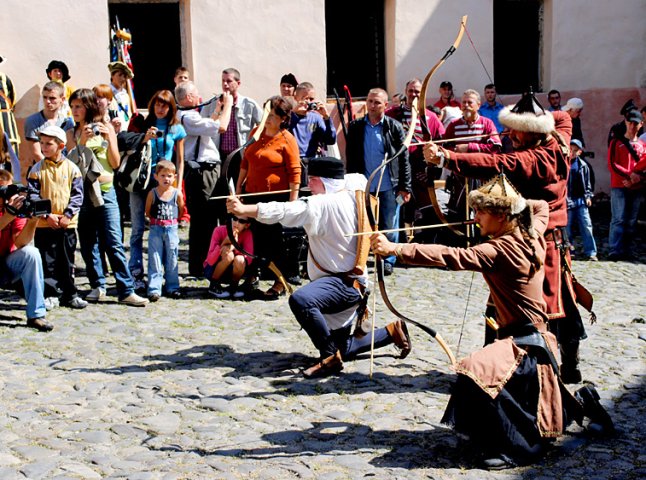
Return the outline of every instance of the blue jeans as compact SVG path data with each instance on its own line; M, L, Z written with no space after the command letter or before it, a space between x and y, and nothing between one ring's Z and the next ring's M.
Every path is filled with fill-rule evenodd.
M167 293L171 293L179 289L178 261L179 242L178 229L177 224L167 226L151 225L149 230L148 247L148 295L154 294L161 295L163 281L165 278L165 289Z
M128 266L133 277L138 279L143 278L144 274L143 257L143 238L145 230L145 206L148 190L141 192L130 192L130 199L131 223L132 226L130 241L130 257Z
M398 205L396 201L397 192L394 188L388 190L379 192L379 230L398 228L399 226L400 205ZM385 234L389 241L393 242L397 242L399 237L399 232L393 232ZM393 265L396 260L396 256L391 256L384 258L384 261Z
M628 253L634 232L640 207L644 197L642 191L633 190L622 188L611 188L611 220L609 236L609 247L611 255L624 255Z
M39 318L44 318L46 314L46 310L44 300L44 281L41 255L38 249L32 246L28 245L9 254L5 259L6 265L11 273L12 282L16 282L19 278L22 282L27 303L26 313L28 319Z
M290 296L289 303L291 309L299 323L309 336L323 359L333 355L339 350L343 359L348 360L353 359L357 354L370 350L371 336L367 335L362 338L356 338L351 335L351 325L331 331L325 319L324 313L330 314L340 312L358 304L361 298L358 291L338 277L326 276L313 281L299 289ZM384 327L375 330L374 344L377 349L394 342Z
M106 281L99 249L99 236L103 239L109 263L115 276L118 295L120 299L127 297L134 291L134 282L127 265L125 253L123 246L120 222L120 213L114 188L102 193L104 205L99 207L94 207L86 195L80 212L78 229L81 253L85 263L88 279L92 288L105 288Z
M584 255L588 257L597 256L597 249L593 233L593 229L588 207L584 204L567 210L568 216L567 233L569 238L573 240L572 226L576 225L582 238Z

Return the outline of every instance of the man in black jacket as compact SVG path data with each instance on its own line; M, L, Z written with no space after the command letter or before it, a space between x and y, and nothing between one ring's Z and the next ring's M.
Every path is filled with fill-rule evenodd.
M384 115L388 99L387 92L379 88L369 90L366 102L367 116L349 123L346 144L347 173L360 173L368 177L387 158L391 158L403 147L405 132L401 123ZM379 188L379 229L398 228L400 206L411 199L411 170L407 148L397 158L388 164ZM385 275L392 275L395 257L385 258ZM369 187L371 192L375 193L379 184L379 174ZM398 233L388 234L389 240L397 241Z

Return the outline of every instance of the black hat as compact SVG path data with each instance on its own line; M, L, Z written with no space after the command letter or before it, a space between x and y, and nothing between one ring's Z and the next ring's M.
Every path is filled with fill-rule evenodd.
M442 81L439 88L448 88L452 90L453 88L453 86L451 82L449 81Z
M625 115L625 119L630 122L639 123L643 121L643 118L639 110L635 109L630 109L632 110L627 111Z
M637 110L638 106L635 104L633 99L629 99L622 107L620 111L620 115L624 116L631 110Z
M322 177L332 179L343 179L345 174L345 167L343 163L340 159L332 157L315 157L310 159L309 158L308 169L308 175L311 176Z
M64 62L56 60L52 60L49 64L46 71L48 78L50 73L53 69L57 69L61 70L63 76L62 80L64 84L66 82L71 78L69 74L69 70L67 66Z
M292 73L287 73L289 74L286 74L281 77L280 84L285 83L289 84L295 87L299 84L296 78Z

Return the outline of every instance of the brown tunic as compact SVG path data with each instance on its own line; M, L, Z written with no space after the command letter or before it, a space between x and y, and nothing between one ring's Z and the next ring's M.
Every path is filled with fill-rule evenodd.
M452 270L469 270L481 272L490 289L490 300L496 308L496 320L501 327L532 322L542 334L553 353L557 352L556 339L546 328L547 317L543 297L544 268L530 276L532 250L523 240L520 230L517 226L513 231L509 232L480 245L468 248L459 248L436 245L407 244L402 247L401 258L405 263L445 267ZM496 398L516 369L527 352L514 344L510 337L495 342L461 360L456 371L469 377L492 398ZM537 365L540 388L537 416L537 427L542 436L556 436L563 432L562 402L556 375L549 365ZM543 236L548 224L549 207L545 201L529 201L534 216L533 225L539 237L531 242L539 258L544 259L546 246Z

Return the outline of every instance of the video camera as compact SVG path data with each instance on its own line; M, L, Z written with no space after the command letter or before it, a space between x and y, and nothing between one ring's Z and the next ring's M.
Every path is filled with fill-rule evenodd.
M35 216L47 215L51 213L51 201L48 199L43 199L34 194L30 195L27 187L20 184L12 184L4 186L0 186L0 196L4 201L4 207L7 212L18 217L29 218ZM22 206L18 209L8 204L9 200L15 195L20 195L24 197Z

